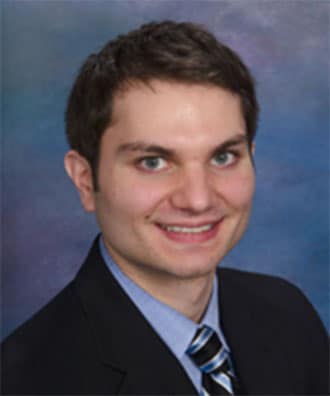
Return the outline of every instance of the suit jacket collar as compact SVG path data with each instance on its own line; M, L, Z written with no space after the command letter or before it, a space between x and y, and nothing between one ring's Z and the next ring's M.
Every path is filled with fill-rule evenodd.
M107 268L100 254L97 238L84 264L78 274L74 283L76 291L81 300L94 337L98 355L101 361L111 369L122 375L122 381L118 388L118 394L173 394L173 382L176 394L196 394L196 390L181 365L128 297Z

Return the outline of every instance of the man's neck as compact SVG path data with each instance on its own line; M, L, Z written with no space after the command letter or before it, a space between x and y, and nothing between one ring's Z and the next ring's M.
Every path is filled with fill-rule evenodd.
M152 273L144 273L142 277L141 274L136 274L124 268L120 267L123 272L133 281L156 299L166 304L198 324L203 317L208 305L211 296L215 271L195 278L183 279L171 279L173 278L165 275L161 280L158 275L155 280Z

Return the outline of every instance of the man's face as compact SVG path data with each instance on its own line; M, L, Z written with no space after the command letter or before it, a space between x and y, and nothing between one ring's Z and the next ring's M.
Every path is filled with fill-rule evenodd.
M168 278L177 279L195 278L213 273L217 264L239 240L247 226L254 190L254 171L248 147L245 124L238 97L217 87L202 85L189 85L172 82L153 81L150 87L142 84L133 86L115 98L113 117L114 122L105 132L101 141L98 177L99 191L94 193L92 208L95 212L109 253L121 268L134 279L141 280L151 274L160 280Z

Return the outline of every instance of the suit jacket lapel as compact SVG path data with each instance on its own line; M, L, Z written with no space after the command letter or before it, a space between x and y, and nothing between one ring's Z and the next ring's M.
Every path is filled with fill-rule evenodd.
M103 363L116 373L121 375L121 381L117 381L118 385L117 394L173 394L173 388L176 394L196 394L196 391L181 365L131 301L108 270L99 252L96 240L85 263L77 276L75 283L76 290L83 304L87 319L92 329L99 358Z
M290 378L290 368L285 357L285 344L281 338L281 328L284 324L277 321L280 316L271 312L271 307L265 303L235 280L235 271L223 269L219 271L219 278L221 325L231 350L235 368L241 385L241 393L257 395L266 394L283 394L283 389L288 389L287 394L294 394Z

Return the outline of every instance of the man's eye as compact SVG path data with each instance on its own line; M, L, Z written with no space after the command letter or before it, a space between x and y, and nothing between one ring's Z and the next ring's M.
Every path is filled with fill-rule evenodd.
M167 165L166 161L163 159L159 157L149 157L139 160L139 166L146 170L151 170L151 171L155 170L155 171L164 169Z
M217 166L226 166L231 164L234 162L235 162L237 155L231 152L221 152L217 154L216 154L212 160L212 163L216 165Z

